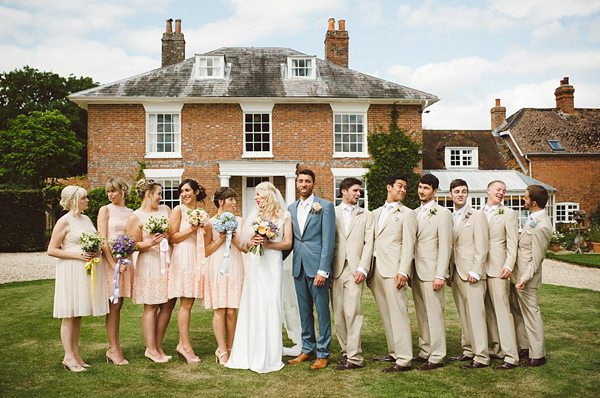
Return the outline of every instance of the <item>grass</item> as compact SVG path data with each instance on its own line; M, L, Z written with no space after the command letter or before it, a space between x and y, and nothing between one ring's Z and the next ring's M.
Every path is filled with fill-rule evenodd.
M87 396L197 396L237 397L242 396L425 396L436 395L460 397L469 395L498 396L600 396L600 346L597 339L600 326L600 292L581 289L544 285L539 291L542 314L545 323L548 365L537 368L520 368L508 371L495 371L490 368L468 371L459 369L459 364L446 362L446 367L428 372L414 371L396 374L382 374L386 365L369 360L374 354L383 355L387 353L382 325L371 292L366 288L363 298L364 310L364 324L362 338L366 368L353 371L334 371L331 365L323 371L311 372L308 363L284 367L281 371L264 375L224 368L214 363L215 342L211 326L212 312L203 309L200 303L195 304L191 330L194 348L204 361L199 365L189 365L173 359L169 364L154 364L143 358L144 344L140 326L142 307L126 301L122 314L121 340L125 357L132 363L126 367L106 364L104 356L107 346L103 317L85 317L82 324L80 348L83 358L93 366L86 372L75 374L64 369L61 364L63 353L59 336L60 320L52 318L54 280L0 284L0 342L0 396ZM460 354L460 325L450 290L446 288L446 317L448 356ZM176 319L173 315L164 343L165 353L174 355L178 336ZM416 325L412 300L410 309L414 347L418 347ZM331 348L333 362L339 360L339 345L334 337Z
M559 254L549 251L546 254L546 258L548 258L571 263L589 267L600 268L600 254L563 254Z

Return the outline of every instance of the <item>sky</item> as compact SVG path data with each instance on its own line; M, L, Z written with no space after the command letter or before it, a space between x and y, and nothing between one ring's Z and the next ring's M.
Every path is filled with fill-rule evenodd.
M555 108L554 91L563 77L568 77L575 90L575 108L600 108L600 0L479 0L475 1L331 0L68 0L0 0L0 72L8 72L28 65L41 71L51 71L63 76L90 77L103 84L134 76L161 67L161 40L168 18L181 19L186 43L186 58L222 47L286 47L324 59L324 40L329 18L345 20L349 36L349 67L354 70L436 95L441 100L429 107L423 117L423 128L428 129L490 129L490 110L498 97L510 116L522 108Z

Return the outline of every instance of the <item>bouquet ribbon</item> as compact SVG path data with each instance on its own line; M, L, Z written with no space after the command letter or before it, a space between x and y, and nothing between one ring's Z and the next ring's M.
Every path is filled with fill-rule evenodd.
M196 251L197 255L196 268L196 274L197 276L201 275L204 269L205 259L205 253L204 238L205 232L203 228L197 228L197 247Z
M234 231L227 231L227 236L225 246L225 251L223 256L223 260L219 271L222 275L228 275L228 266L230 254L230 248L233 232Z
M164 275L166 274L166 263L170 263L169 246L168 241L167 239L163 239L160 243L159 248L160 246L160 254L161 270L161 274Z
M130 260L122 258L120 255L117 255L118 261L115 268L112 291L111 297L109 299L113 304L117 304L119 299L119 274L121 265L125 266L129 266L133 263Z
M92 299L95 295L96 275L96 265L102 261L99 257L95 257L85 263L85 268L91 276L91 289Z

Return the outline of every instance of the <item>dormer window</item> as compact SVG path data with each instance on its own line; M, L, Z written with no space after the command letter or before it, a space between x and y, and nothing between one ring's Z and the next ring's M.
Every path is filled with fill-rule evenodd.
M316 75L316 57L288 57L288 74L289 78L294 79L315 79Z
M547 142L553 151L565 151L564 147L561 145L559 141L555 140L547 140Z
M445 147L445 163L446 169L478 169L478 147Z
M224 78L224 73L225 65L224 56L214 56L196 55L195 68L195 75L197 79L220 79Z

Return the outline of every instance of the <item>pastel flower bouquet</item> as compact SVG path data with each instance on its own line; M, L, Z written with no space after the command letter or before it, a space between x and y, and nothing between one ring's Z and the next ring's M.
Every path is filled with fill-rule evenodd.
M170 226L166 217L162 216L160 217L156 217L150 216L147 223L143 226L144 231L152 235L157 234L161 234L169 230Z
M127 259L132 253L138 249L137 244L135 239L127 234L123 233L118 235L108 243L114 257L118 259L115 269L113 280L112 291L111 297L108 299L114 304L118 303L119 297L119 273L124 272L126 267L131 266L131 260Z
M104 239L99 236L97 233L98 232L88 233L83 232L80 238L81 249L85 252L90 253L94 253L99 252L102 246ZM101 262L101 257L93 257L93 258L85 262L85 268L88 275L91 275L91 288L92 298L95 294L96 276L96 271L95 266Z
M261 216L252 222L252 227L255 234L263 236L269 240L273 240L277 237L278 233L277 225L270 220L266 219ZM260 256L264 255L264 249L262 244L260 245L254 246L248 251L254 254Z
M230 253L230 249L233 233L238 227L238 222L234 214L230 212L225 212L215 217L214 228L217 233L226 232L227 235L224 254L222 264L219 271L222 275L228 275L228 266Z
M187 211L187 217L186 221L191 225L195 227L206 224L206 223L210 218L208 214L204 209L200 208L192 209Z

